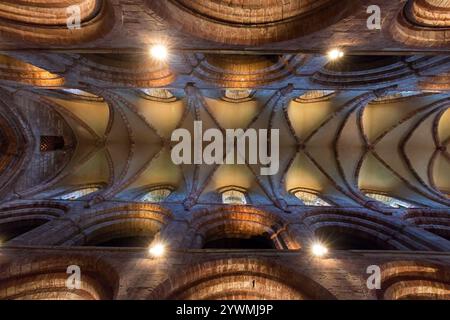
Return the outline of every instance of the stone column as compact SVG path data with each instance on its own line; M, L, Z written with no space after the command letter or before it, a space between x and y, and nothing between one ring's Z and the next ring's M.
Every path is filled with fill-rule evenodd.
M288 224L285 229L289 236L291 240L292 244L291 245L293 247L288 249L299 249L307 247L313 240L314 238L314 233L310 230L308 226L303 223L291 223L293 224Z
M179 249L186 248L187 244L185 240L188 233L189 225L188 220L172 220L167 224L155 238L155 241L161 241L165 243L171 249Z

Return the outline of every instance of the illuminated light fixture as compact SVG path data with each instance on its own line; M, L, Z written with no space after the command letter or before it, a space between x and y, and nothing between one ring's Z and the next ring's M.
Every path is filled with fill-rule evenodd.
M311 248L311 251L314 256L321 257L327 254L328 252L328 250L323 244L319 243L314 243Z
M150 54L152 57L153 58L157 60L163 61L167 59L169 54L166 46L161 44L154 44L150 49Z
M333 60L331 61L337 60L343 57L344 56L344 52L342 50L338 49L333 49L329 51L328 51L327 55L329 60Z
M161 257L164 255L165 251L165 246L162 244L160 243L152 245L149 249L149 254L154 257L156 258Z

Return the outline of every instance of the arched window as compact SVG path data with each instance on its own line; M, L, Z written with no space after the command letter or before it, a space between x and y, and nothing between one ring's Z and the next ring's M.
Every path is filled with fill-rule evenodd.
M373 101L373 102L377 103L386 102L391 102L395 100L398 100L403 98L417 96L423 94L422 92L418 91L400 91L402 92L398 92L386 95L378 98Z
M331 90L311 90L313 91L308 91L296 99L297 102L316 102L325 101L332 97L334 95L335 91Z
M142 196L140 197L139 201L146 202L150 202L157 203L162 202L171 194L172 190L168 188L158 188L160 189L155 189L150 191L146 193Z
M68 193L59 196L55 199L66 200L76 200L83 197L87 195L95 192L99 190L101 188L95 187L90 187L88 188L84 188Z
M245 194L243 191L236 189L229 189L227 190L222 192L222 203L225 204L245 205L247 202Z
M363 231L357 229L347 228L336 225L330 225L317 228L315 231L315 236L328 246L331 250L396 250L396 247L383 240Z
M395 208L412 208L415 206L409 203L389 196L381 194L375 193L365 193L366 196L375 200L381 202L386 205Z
M145 97L150 99L151 100L163 102L171 102L176 100L176 98L172 93L172 92L166 89L156 88L147 88L145 89L141 89L141 91L145 96Z
M222 98L226 101L231 102L242 102L247 101L251 99L253 94L253 91L249 89L226 89L224 93L224 97Z
M295 190L290 192L294 193L293 194L307 206L330 206L331 204L327 202L320 197L316 194L315 193L303 190Z
M78 89L70 88L63 88L62 91L66 93L78 96L92 98L97 97L97 96L86 91Z

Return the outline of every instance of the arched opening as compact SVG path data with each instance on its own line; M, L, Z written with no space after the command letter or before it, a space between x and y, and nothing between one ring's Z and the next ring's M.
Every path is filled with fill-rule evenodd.
M404 219L410 223L414 224L438 236L450 241L450 218L447 209L425 209L427 210L419 209L411 209L405 214Z
M154 221L150 221L143 219L132 220L126 220L109 223L101 223L97 226L93 226L92 231L87 237L83 245L85 246L108 247L148 247L160 229L160 225Z
M143 236L131 236L115 237L111 239L106 240L95 243L90 243L86 244L86 246L109 247L146 247L153 241L154 237L153 235Z
M203 249L253 249L257 250L272 249L276 249L276 248L273 242L269 237L267 233L262 235L254 235L247 238L240 237L238 238L222 238L211 240L206 240L203 246Z
M147 53L111 54L90 53L82 55L81 63L86 70L86 75L94 82L101 81L121 86L147 88L167 86L175 80L175 76L167 64L150 58Z
M250 89L242 88L244 89L233 89L229 88L225 90L224 91L222 99L228 102L239 103L249 101L251 100L254 93L254 90Z
M328 70L345 73L350 72L362 71L367 70L380 68L395 64L397 62L401 61L399 57L395 56L385 56L379 55L375 56L365 55L354 55L352 56L347 56L344 58L337 61L331 62L324 67Z
M308 206L330 206L331 204L323 199L321 196L319 196L317 192L314 192L309 190L297 189L296 189L289 191L293 194L305 205Z
M385 205L394 208L412 208L415 206L414 205L403 200L398 199L387 195L385 194L370 192L366 192L365 194L366 196L384 204Z
M428 231L433 233L449 241L450 241L450 226L446 225L442 225L440 226L425 226L424 228Z
M382 276L381 290L376 291L379 299L388 300L450 300L450 273L448 268L444 266L422 263L411 261L398 261L391 262L381 266Z
M374 238L370 235L363 232L357 232L359 231L345 228L333 227L323 227L315 230L315 237L321 240L321 242L325 243L329 249L334 250L396 250L396 248L381 240Z
M162 202L172 193L172 189L170 188L154 188L154 189L138 197L138 200L143 202L158 203Z
M0 220L0 243L4 243L24 234L40 226L47 222L49 220L41 219L29 219L31 220L26 220L10 222L2 223Z
M14 83L18 82L35 86L50 87L55 87L63 85L65 81L63 77L23 61L6 55L0 54L0 78L2 81ZM1 23L1 8L0 11L0 32L2 28Z
M391 31L395 40L404 44L410 45L423 46L423 45L430 46L444 47L448 45L448 39L446 36L450 26L450 3L446 0L408 0L405 5L404 10L400 11L396 23L392 25Z
M178 29L198 37L216 42L237 45L257 45L279 41L284 41L306 35L331 25L352 12L356 7L350 0L292 0L288 2L273 0L244 1L240 0L174 0L161 2L147 1L151 9L155 11Z
M442 29L450 27L450 2L447 0L409 0L405 7L404 13L406 18L412 23L422 27L436 28L437 29L442 28Z
M58 195L60 196L55 197L55 199L64 200L70 200L68 201L78 200L100 190L100 187L86 187L88 188L83 188L73 191L66 193Z
M0 31L12 38L16 38L22 40L56 45L71 44L90 41L106 34L112 27L114 20L114 15L112 6L109 1L99 0L75 0L71 1L61 0L35 0L31 1L5 1L0 9Z
M338 238L343 237L357 237L351 242L355 241L365 245L367 250L377 250L381 247L382 250L436 250L436 247L425 238L419 238L413 232L392 224L390 218L355 209L317 208L304 213L303 222L315 233L324 232L322 241L333 243L333 236ZM360 249L360 246L352 246L347 249ZM345 244L344 240L336 240L343 242ZM323 229L327 231L317 231Z
M141 96L149 100L166 103L173 102L177 100L177 98L170 90L158 88L143 88L145 89L141 89Z
M108 300L113 299L118 285L118 276L115 271L101 260L97 258L93 259L82 257L73 256L69 259L60 256L56 257L42 258L37 259L33 258L17 261L7 267L5 272L0 276L0 300ZM69 269L73 275L80 270L82 276L77 279L78 283L73 282L68 285ZM32 270L32 272L27 272L23 270Z
M292 75L291 72L302 64L303 60L301 56L266 55L258 56L254 55L232 54L206 54L203 60L194 55L191 60L198 60L193 65L194 68L193 75L203 80L225 88L233 88L234 94L237 93L237 89L242 89L239 93L239 95L249 96L246 92L248 88L252 88L265 85L282 80ZM236 97L233 93L228 92L231 98Z
M243 205L247 204L247 201L244 189L232 188L230 188L223 191L222 192L222 204L239 205Z
M195 234L191 246L195 248L214 249L249 249L253 250L262 249L289 249L291 243L294 243L285 232L282 236L278 236L278 231L283 228L284 222L276 216L264 211L248 206L226 206L212 211L208 210L195 212L192 225L195 230Z
M52 203L35 203L27 205L27 204L0 207L0 244L14 239L25 234L50 221L65 214L67 208L61 205Z
M348 88L348 86L361 87L369 87L375 85L382 85L391 83L410 76L414 73L408 66L406 61L412 60L416 59L413 57L408 60L404 60L397 56L391 56L349 55L334 61L330 61L326 66L312 76L312 81L321 85L336 88Z
M152 292L150 299L193 300L286 300L322 299L336 299L327 290L305 276L283 266L262 259L240 258L231 258L220 260L210 261L190 267L182 273L178 273L169 276L168 280L164 282Z
M0 177L5 180L1 181L5 184L7 176L11 175L19 168L15 167L20 163L20 154L24 154L21 150L25 142L23 138L20 134L20 129L16 129L6 113L4 117L0 112ZM0 108L4 108L1 105ZM4 188L0 187L0 190Z
M74 233L61 240L62 245L113 247L146 247L150 244L166 223L170 220L172 216L170 212L156 205L148 204L134 204L123 207L111 208L98 211L93 211L87 214L82 221L79 232Z
M319 102L326 101L330 99L335 95L335 91L333 90L310 90L312 91L308 91L297 98L294 100L301 103L314 103Z

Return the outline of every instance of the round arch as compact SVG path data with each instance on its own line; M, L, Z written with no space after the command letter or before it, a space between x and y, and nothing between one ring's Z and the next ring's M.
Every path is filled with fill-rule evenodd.
M191 226L194 230L194 235L192 241L192 247L198 248L204 246L206 242L222 239L248 239L254 237L264 237L273 241L273 247L277 249L290 249L294 242L285 232L278 236L279 231L283 230L286 223L283 218L269 212L249 206L233 205L226 205L211 210L205 209L193 213L193 218L191 222Z
M176 273L172 275L152 292L150 299L195 300L230 300L251 299L290 300L316 299L331 300L336 299L329 291L313 280L295 271L264 259L230 258L204 262L190 267L182 273Z
M53 256L25 258L20 261L14 261L13 263L0 265L0 300L109 300L114 298L118 288L119 278L115 270L108 264L97 257L79 256L73 256L70 258L58 256ZM66 282L68 278L68 266L79 266L81 273L80 284L80 288L68 289Z
M114 240L135 237L147 237L149 242L173 217L170 211L156 204L131 204L123 206L107 208L86 213L80 221L78 231L66 236L60 240L60 244L67 246L74 245L91 245L93 246Z
M436 264L410 261L397 261L387 263L381 267L382 273L382 280L381 289L377 294L379 299L391 300L408 299L418 299L423 300L427 299L450 300L450 269L446 266Z

